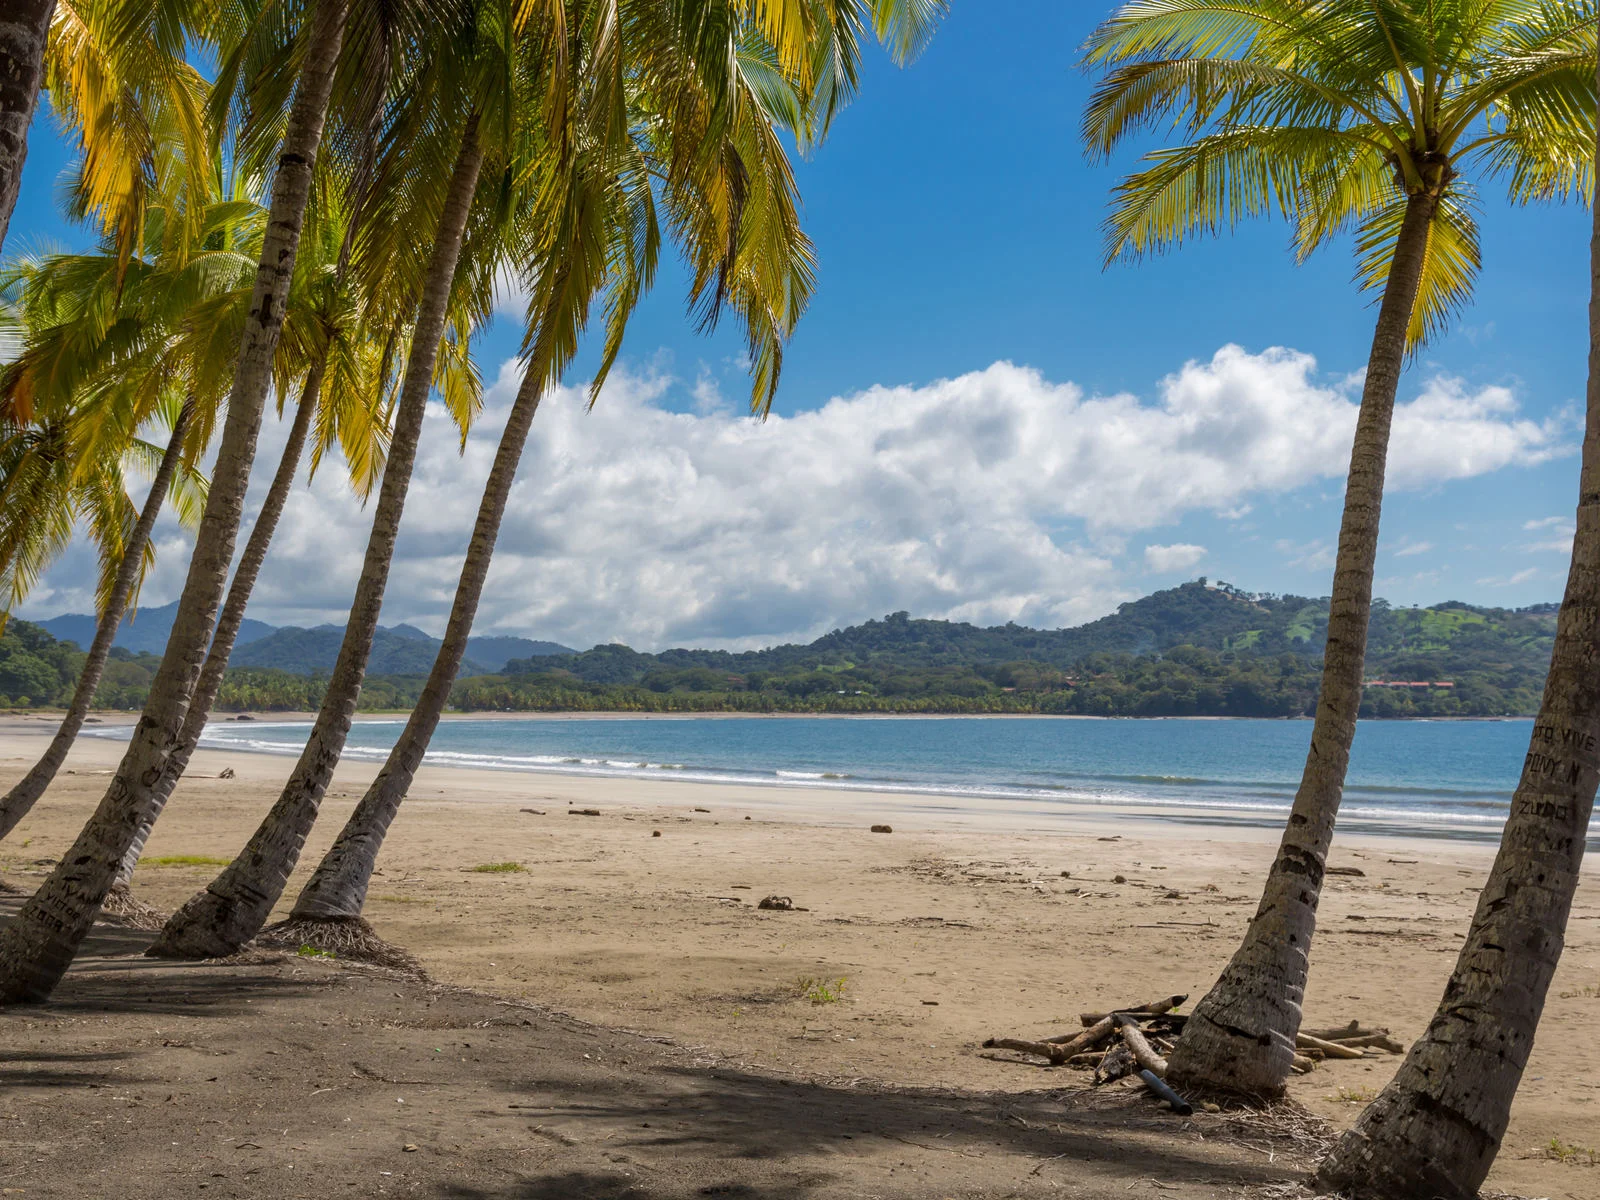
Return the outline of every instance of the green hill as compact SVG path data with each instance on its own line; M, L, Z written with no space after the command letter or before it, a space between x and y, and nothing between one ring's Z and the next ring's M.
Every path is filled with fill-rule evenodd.
M688 649L643 653L621 645L514 659L498 674L470 661L451 698L459 709L673 711L1032 712L1135 716L1301 716L1314 710L1327 615L1326 599L1256 594L1201 580L1131 601L1109 616L1072 629L1036 630L1012 624L988 627L895 614L829 633L811 643L740 652ZM1400 610L1378 600L1369 630L1368 686L1361 714L1374 717L1531 715L1537 707L1553 639L1557 605L1512 610L1451 603ZM315 629L282 628L237 651L217 707L286 710L316 708L343 631L327 626ZM12 621L0 641L0 704L39 706L64 702L82 658L75 647L26 622ZM438 642L410 626L380 630L362 699L363 709L404 709L413 704ZM117 649L96 699L103 707L138 707L160 659ZM565 648L518 639L484 639L485 648Z
M1328 601L1292 595L1253 594L1201 580L1125 603L1116 613L1076 628L1049 630L920 619L899 613L827 634L811 643L744 652L673 649L650 655L619 645L507 663L503 685L481 681L458 697L468 707L546 707L545 700L584 707L606 689L633 688L639 696L611 695L609 701L644 707L675 706L650 696L742 709L813 707L836 711L1051 711L1130 715L1302 715L1314 708ZM1445 687L1369 688L1365 715L1530 715L1537 703L1553 639L1556 605L1514 611L1448 602L1426 609L1398 609L1376 601L1369 637L1369 678L1449 684Z

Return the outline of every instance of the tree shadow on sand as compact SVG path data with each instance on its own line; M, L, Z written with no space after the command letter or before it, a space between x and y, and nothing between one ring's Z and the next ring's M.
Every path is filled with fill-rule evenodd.
M601 1145L638 1167L628 1173L572 1171L537 1175L494 1189L446 1186L436 1194L448 1200L552 1200L565 1196L597 1200L670 1200L701 1195L760 1200L801 1197L840 1182L826 1167L853 1160L890 1160L940 1174L956 1168L972 1187L1006 1189L1021 1176L1045 1189L1055 1177L1125 1189L1131 1176L1162 1186L1193 1186L1197 1180L1241 1188L1281 1183L1298 1172L1289 1164L1307 1149L1252 1118L1248 1136L1258 1147L1248 1153L1229 1137L1235 1117L1225 1114L1178 1118L1133 1091L1037 1091L1017 1094L829 1085L780 1079L737 1070L664 1067L627 1079L538 1078L517 1086L519 1116L579 1147ZM696 1180L685 1180L672 1163L697 1162Z
M71 968L48 1002L39 1006L20 1005L6 1011L13 1014L49 1016L82 1016L92 1014L129 1013L229 1016L241 1012L246 1001L266 995L304 996L323 987L337 986L337 978L284 978L276 969L283 959L277 954L262 954L256 962L229 959L178 964L143 956L155 937L153 932L97 922L83 943ZM16 899L0 900L0 929L10 920L22 903Z

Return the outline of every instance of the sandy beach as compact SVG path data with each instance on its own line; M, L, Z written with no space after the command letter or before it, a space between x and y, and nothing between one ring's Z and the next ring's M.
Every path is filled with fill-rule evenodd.
M425 767L390 837L366 913L381 934L418 955L433 980L566 1014L587 1026L650 1035L634 1052L692 1054L762 1080L853 1089L937 1089L950 1096L1040 1098L1088 1087L1087 1073L1025 1065L979 1047L989 1035L1039 1037L1077 1027L1077 1013L1172 993L1203 994L1253 910L1276 835L1271 829L1213 829L1115 813L1000 829L907 810L903 797ZM1492 846L1366 835L1339 839L1331 863L1364 873L1328 879L1306 1005L1307 1025L1380 1024L1409 1041L1432 1014L1493 853ZM1600 902L1591 859L1537 1043L1490 1186L1516 1195L1600 1198L1600 1056ZM273 799L290 759L201 750L153 837L134 884L143 900L169 910L206 882L239 846ZM0 873L24 889L40 881L91 811L121 750L113 739L81 738L53 792L0 848ZM1012 1183L999 1165L1016 1152L1015 1195L1102 1195L1045 1154L993 1146L988 1166L1002 1174L943 1191L936 1176L851 1191L778 1186L734 1195L1001 1195ZM1335 1124L1348 1123L1400 1060L1328 1062L1293 1083L1292 1098ZM74 1089L9 1087L5 1099L1 1136L16 1150L72 1111ZM284 906L335 834L376 765L349 761L341 767ZM41 749L47 722L15 717L0 724L0 782L18 777ZM290 961L235 969L337 977L356 990L379 986L335 964ZM435 1195L678 1195L664 1184L653 1191L434 1191ZM1143 1194L1223 1195L1223 1183L1190 1180ZM770 893L790 897L803 912L760 912L755 903ZM131 965L121 977L131 1011L144 975ZM892 804L900 807L889 836L867 831ZM954 1157L937 1146L915 1160L927 1172ZM469 1091L474 1064L460 1055L452 1085ZM298 1031L312 1055L329 1035ZM376 1175L337 1194L388 1186ZM983 1138L972 1133L963 1153L982 1155ZM517 863L516 871L474 871L492 863Z

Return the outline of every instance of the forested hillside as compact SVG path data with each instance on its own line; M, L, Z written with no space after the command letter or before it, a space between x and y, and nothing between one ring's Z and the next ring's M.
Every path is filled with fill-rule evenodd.
M1247 593L1201 580L1124 604L1117 613L1073 629L1045 631L1010 625L987 628L896 614L828 634L807 645L785 645L746 653L676 648L651 655L620 645L509 661L501 674L470 666L452 697L458 709L676 711L1030 712L1134 716L1298 716L1315 707L1327 601ZM1451 603L1402 610L1378 601L1372 619L1364 716L1528 715L1534 711L1548 662L1556 605L1509 611ZM238 651L218 705L222 709L294 710L316 707L340 631L281 629ZM14 621L0 641L0 699L17 706L59 703L69 691L81 655L25 622ZM406 708L414 701L437 643L419 630L399 625L381 633L361 705L368 710ZM158 658L118 650L97 699L105 707L137 706Z

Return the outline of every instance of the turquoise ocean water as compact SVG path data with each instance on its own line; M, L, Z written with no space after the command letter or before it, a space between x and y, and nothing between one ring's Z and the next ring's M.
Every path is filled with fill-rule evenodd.
M1306 750L1310 722L1263 720L1097 720L942 718L672 718L585 720L522 717L444 722L433 740L429 764L513 771L893 793L902 807L977 818L1024 807L1034 815L1051 807L1149 810L1150 814L1200 824L1279 824L1289 807ZM1497 838L1526 751L1531 721L1363 722L1359 728L1340 819L1343 828L1491 840ZM306 723L217 721L207 728L203 746L284 754L296 753L305 742ZM347 755L381 760L403 724L399 719L362 721L353 728Z

